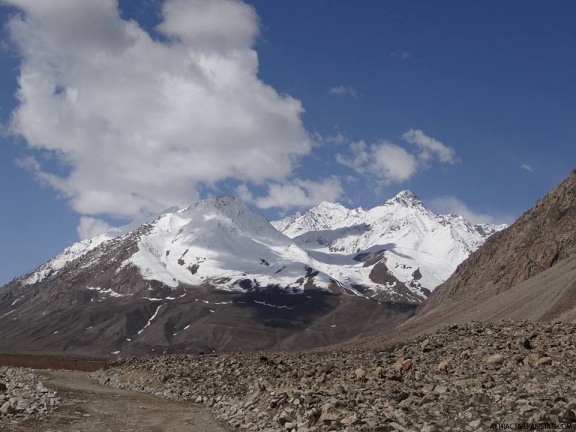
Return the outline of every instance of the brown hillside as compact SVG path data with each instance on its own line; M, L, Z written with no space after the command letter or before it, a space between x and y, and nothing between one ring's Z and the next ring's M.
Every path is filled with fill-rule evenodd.
M462 323L473 321L495 321L503 319L538 321L558 320L576 323L576 170L572 170L568 177L549 192L507 229L490 237L485 244L460 265L455 272L444 284L440 285L417 311L416 315L395 329L365 340L357 345L372 347L386 343L401 342L421 334L432 332L447 324Z
M533 208L522 215L513 225L489 238L484 245L459 266L455 272L445 283L438 287L420 309L418 315L423 315L442 305L449 303L470 299L482 300L503 292L525 281L556 265L560 262L576 254L576 169L564 180L537 202Z

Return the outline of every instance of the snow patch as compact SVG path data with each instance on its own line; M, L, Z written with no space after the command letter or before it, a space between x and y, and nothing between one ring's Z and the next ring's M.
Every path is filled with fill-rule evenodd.
M159 305L154 313L143 328L142 329L138 331L138 335L142 333L147 327L149 327L154 319L158 314L163 304L162 304L160 305Z
M15 300L11 303L11 306L13 306L19 302L23 297L24 296L20 297Z
M115 291L111 289L103 289L99 287L86 287L86 289L99 292L101 294L109 295L111 297L122 297L131 296L134 294L122 294Z
M2 318L16 311L16 309L15 309L13 310L12 310L0 316L0 318Z
M294 307L282 306L270 304L265 302L259 301L254 300L254 304L255 303L269 307L280 309L294 309Z

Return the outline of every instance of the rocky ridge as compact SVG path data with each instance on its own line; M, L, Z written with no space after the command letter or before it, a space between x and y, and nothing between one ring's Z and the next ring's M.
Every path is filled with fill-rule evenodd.
M327 352L227 354L195 356L169 356L118 360L106 370L96 373L102 384L136 390L178 400L190 400L208 405L218 417L236 428L252 431L432 431L472 431L488 429L493 423L522 424L576 422L576 399L573 388L576 372L572 366L576 360L576 324L501 321L497 323L475 323L447 326L431 335L420 337L405 345L374 350L342 349Z
M61 401L56 392L48 389L38 380L35 374L26 369L20 368L15 368L2 366L0 369L0 430L7 430L3 427L28 419L32 415L45 414L59 405Z

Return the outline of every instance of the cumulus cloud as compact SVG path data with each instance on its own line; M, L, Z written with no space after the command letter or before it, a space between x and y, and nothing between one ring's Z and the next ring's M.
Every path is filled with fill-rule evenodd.
M453 149L434 139L425 135L421 130L410 130L402 135L403 141L416 146L415 150L398 145L386 140L369 145L362 141L349 144L349 154L336 154L336 162L350 167L360 174L370 176L383 183L400 183L408 180L420 171L428 168L433 161L437 160L441 163L455 164L459 161Z
M373 160L370 166L373 173L381 173L382 176L396 182L401 182L410 178L416 173L417 167L417 162L414 156L406 151L405 149L388 142L383 142L378 145L372 146L372 156Z
M383 141L379 143L368 146L364 141L354 143L350 144L350 149L352 153L351 157L346 156L338 153L336 157L337 162L350 167L361 174L367 174L388 182L401 182L406 180L413 176L417 169L417 161L415 156L409 153L403 148L388 141Z
M427 163L436 157L442 163L454 164L459 161L455 154L454 149L433 138L426 135L423 131L411 129L402 135L403 140L418 147L419 151L418 158L423 162Z
M255 198L244 184L237 189L238 196L246 202L253 204L262 209L267 209L275 207L285 209L296 207L311 207L323 201L337 201L343 196L344 191L338 178L334 177L331 177L317 182L297 179L284 184L274 183L268 185L267 195L262 197Z
M253 8L249 7L241 1L225 0L171 0L164 3L162 9L164 20L158 27L160 31L192 46L196 45L201 47L206 46L219 49L224 52L233 49L241 50L252 45L255 38L258 34L258 18Z
M358 95L356 91L353 87L340 85L329 89L328 92L331 95L335 95L339 96L348 95L353 97L357 97Z
M497 224L509 224L513 222L515 218L511 215L502 214L498 215L494 215L476 212L471 209L465 204L454 196L442 196L430 200L429 205L432 210L440 214L456 214L462 216L471 223L476 224L484 223Z
M163 3L161 21L157 29L165 38L154 38L134 21L121 19L116 0L0 0L21 10L8 22L8 30L21 58L17 107L12 116L11 133L24 138L30 148L47 153L63 167L56 172L36 160L24 164L34 175L66 197L77 212L86 215L104 214L130 216L157 211L173 205L186 205L197 199L199 185L211 186L230 178L255 184L280 183L290 175L297 160L312 150L311 138L301 123L302 105L298 100L280 94L257 78L258 56L251 46L259 32L258 17L251 6L236 0L167 0Z
M86 216L82 216L80 219L80 222L77 228L78 234L81 240L92 238L107 231L112 228L108 223L100 219Z

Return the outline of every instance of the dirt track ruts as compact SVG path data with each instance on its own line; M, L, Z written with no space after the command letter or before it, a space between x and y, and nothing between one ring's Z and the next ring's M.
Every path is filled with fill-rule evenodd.
M57 390L59 395L63 400L62 405L54 412L41 418L28 420L20 423L0 423L0 431L21 432L25 431L60 432L186 432L194 431L213 432L228 430L215 421L205 408L189 403L171 401L131 391L102 386L85 373L72 371L47 371L39 373L47 387Z

